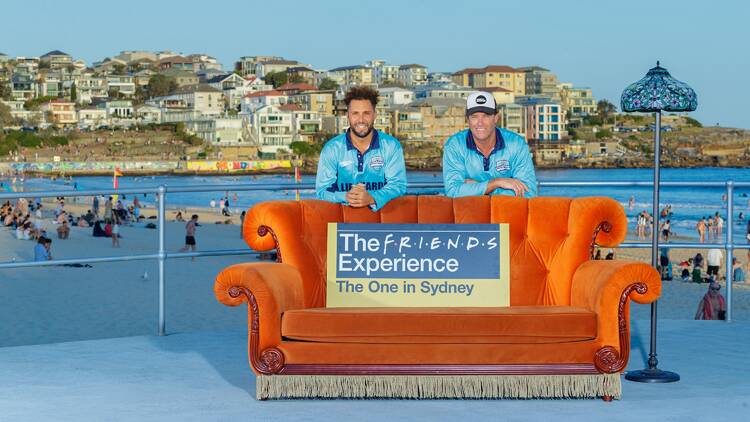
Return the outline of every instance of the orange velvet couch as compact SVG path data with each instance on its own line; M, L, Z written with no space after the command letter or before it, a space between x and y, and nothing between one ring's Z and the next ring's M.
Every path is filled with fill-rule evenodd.
M406 196L393 200L378 212L315 200L266 202L255 205L244 218L243 235L250 247L258 251L277 250L279 263L244 263L225 268L216 279L214 293L220 302L231 307L248 302L250 364L257 376L256 389L258 399L286 397L399 397L420 398L443 397L588 397L619 398L621 391L620 375L629 357L629 300L647 304L660 297L661 277L651 266L639 262L591 260L594 246L615 247L624 239L627 229L626 215L618 202L604 197L572 198L543 197L522 199L505 196L454 198L439 196ZM510 235L510 308L326 308L326 239L328 222L387 223L509 223Z

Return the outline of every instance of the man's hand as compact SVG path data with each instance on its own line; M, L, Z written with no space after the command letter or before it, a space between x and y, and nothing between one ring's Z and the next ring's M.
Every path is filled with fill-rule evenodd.
M490 193L498 188L510 190L514 191L516 196L522 196L529 191L528 187L523 183L517 179L509 178L497 178L492 180L488 184L488 188L486 193Z
M375 203L374 198L367 191L363 183L360 183L353 186L350 191L346 193L345 199L351 207L358 208L365 207Z

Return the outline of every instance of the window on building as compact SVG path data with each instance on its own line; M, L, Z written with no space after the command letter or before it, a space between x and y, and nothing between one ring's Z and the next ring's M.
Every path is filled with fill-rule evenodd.
M558 113L559 111L559 107L555 106L552 106L551 108L551 112L554 113Z

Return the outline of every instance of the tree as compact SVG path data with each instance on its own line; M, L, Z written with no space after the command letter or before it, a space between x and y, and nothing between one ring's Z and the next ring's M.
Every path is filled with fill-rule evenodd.
M313 146L306 142L298 141L294 141L289 146L292 152L297 155L302 156L314 155L316 152Z
M76 102L77 98L77 88L75 83L73 83L71 87L70 94L70 98L71 102Z
M146 92L149 97L155 97L164 96L169 94L176 90L178 86L175 80L171 77L164 75L158 74L151 77L146 87Z
M5 83L5 82L0 81L0 99L8 100L12 99L11 98L12 91L10 85Z
M318 87L321 90L334 90L338 88L338 83L337 83L333 80L329 78L324 78L321 82Z
M286 72L280 72L270 72L265 75L264 80L267 84L269 83L273 85L274 88L276 88L287 83L288 81L288 76Z
M605 123L610 116L610 115L616 112L617 110L616 106L606 100L601 100L597 102L597 113L600 119Z
M3 127L10 126L14 123L15 119L12 117L10 107L1 102L0 103L0 127L5 128Z

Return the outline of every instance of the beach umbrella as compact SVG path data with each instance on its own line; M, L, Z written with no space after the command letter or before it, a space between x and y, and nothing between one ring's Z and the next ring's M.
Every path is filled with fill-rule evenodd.
M644 78L628 86L623 92L621 98L621 109L625 112L646 112L655 114L654 141L654 164L653 213L652 266L657 267L659 263L658 235L659 219L660 134L661 128L661 111L681 112L694 111L697 107L697 97L695 91L686 84L673 78L665 68L661 67L657 60L657 66L649 70ZM632 381L643 382L674 382L679 380L680 376L674 372L659 370L656 356L657 320L657 301L651 303L651 336L648 368L636 371L629 371L625 378Z

